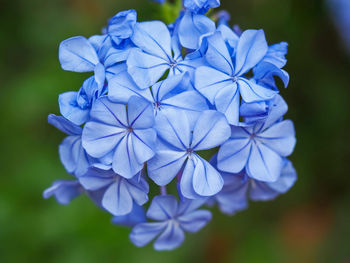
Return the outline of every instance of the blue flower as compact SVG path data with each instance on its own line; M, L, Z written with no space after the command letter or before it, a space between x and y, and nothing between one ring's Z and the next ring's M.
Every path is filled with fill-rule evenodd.
M148 22L137 23L134 29L134 33L131 39L138 48L131 50L127 61L127 68L128 72L140 89L144 89L149 87L156 83L164 74L169 69L169 76L196 69L194 68L203 62L201 60L191 60L187 58L182 59L181 48L177 42L176 39L172 40L169 30L165 24L159 21L152 21Z
M132 211L134 201L137 205L142 205L148 201L148 194L149 188L148 184L140 174L136 174L133 178L127 179L117 174L112 170L105 170L93 168L90 168L86 174L78 178L81 185L86 189L90 191L95 191L103 189L101 204L104 209L116 216L120 216L128 214Z
M220 191L223 185L223 181L218 171L211 166L208 162L198 155L195 151L210 149L220 145L228 139L230 135L230 128L224 115L216 111L207 110L202 113L196 122L191 122L185 111L169 111L166 115L162 115L157 119L156 128L161 141L159 141L155 157L148 162L148 175L159 185L166 185L174 178L184 165L180 183L181 192L184 197L191 199L199 198L201 196L210 196L215 194Z
M205 98L195 90L192 86L188 75L178 74L156 83L149 89L140 90L136 84L132 80L130 76L125 72L124 74L120 74L111 79L109 85L109 92L108 96L111 101L119 103L126 103L133 96L138 96L143 98L153 104L156 118L160 112L165 113L170 109L181 109L197 113L197 114L209 108Z
M72 91L63 93L59 97L59 101L60 111L63 116L74 123L80 125L88 121L90 110L94 101L107 92L107 87L105 84L106 79L108 79L121 71L125 70L125 66L122 62L126 60L130 48L129 46L123 47L120 50L113 48L109 45L103 49L103 43L96 43L103 40L97 38L98 36L89 40L81 36L77 36L68 39L61 42L59 49L59 59L63 69L76 72L94 72L94 75L85 80L82 86L78 92Z
M269 116L262 122L258 121L254 124L245 127L231 126L231 138L220 147L218 154L218 168L223 171L231 173L238 173L244 169L249 177L253 178L260 181L270 182L274 182L279 178L283 166L284 158L292 153L296 142L294 127L292 121L288 120L279 121L285 112L279 108L272 106Z
M69 204L72 200L83 193L84 191L83 187L81 186L77 180L58 180L53 183L51 187L48 188L44 191L43 196L46 199L52 197L50 196L55 196L56 199L58 203L65 205Z
M181 245L185 237L184 232L188 232L192 233L197 232L205 226L211 219L211 213L206 210L197 210L203 203L203 201L194 200L194 201L187 200L179 204L174 196L168 195L163 196L155 196L147 212L147 217L158 222L141 223L135 226L130 234L130 239L136 246L141 247L146 245L154 239L156 239L153 246L157 250L171 250L176 248Z
M201 42L204 36L211 34L216 30L215 22L206 16L201 14L194 13L190 11L185 11L180 17L176 23L175 30L175 34L177 34L179 41L183 47L192 50L196 50L201 46Z
M287 49L288 45L285 41L280 43L269 46L267 53L264 57L253 69L254 78L257 84L278 91L274 76L281 79L285 87L287 87L289 82L289 75L286 71L281 68L285 66L287 61L285 57L287 53Z
M95 101L90 113L91 119L84 127L82 136L83 146L90 155L96 158L103 158L105 163L112 163L112 167L114 172L128 179L134 177L143 167L145 162L154 156L155 143L157 134L153 127L154 119L153 107L148 101L136 96L132 96L127 105L114 103L110 101L107 97L102 97Z
M262 101L272 99L277 91L267 88L256 83L255 79L249 79L244 75L257 65L264 57L268 50L267 44L263 30L247 30L240 36L233 58L220 32L217 32L208 38L208 47L205 58L211 67L203 66L198 68L195 73L195 86L211 103L215 105L217 110L225 114L230 124L237 125L239 120L239 116L240 96L246 102Z
M281 120L283 115L287 113L288 109L288 106L284 100L281 96L277 94L272 100L266 101L257 102L249 103L242 103L240 110L240 115L244 118L244 122L240 125L249 125L259 121L260 122L265 122L265 126L269 126L269 125L274 123L279 120Z
M72 174L76 176L80 176L86 173L91 164L95 162L94 158L88 155L82 146L81 137L82 132L82 128L74 124L61 116L57 116L51 113L48 117L48 122L55 127L65 133L69 135L69 136L65 138L59 147L59 153L61 161L68 173Z
M284 159L280 177L274 182L263 182L250 178L243 172L239 174L234 174L222 172L221 173L225 183L223 189L210 200L216 202L219 206L220 210L224 213L231 215L248 207L248 198L254 201L266 201L274 199L279 195L285 193L293 186L297 179L297 174L290 160ZM216 155L211 159L211 164L216 168Z
M113 41L116 45L120 45L122 41L127 39L131 37L134 31L134 27L136 23L137 19L137 14L135 10L131 9L132 10L123 11L118 13L113 17L109 20L107 28L107 34L111 37Z
M207 12L210 8L216 8L220 6L220 0L184 0L184 7L194 13L198 13L203 14Z

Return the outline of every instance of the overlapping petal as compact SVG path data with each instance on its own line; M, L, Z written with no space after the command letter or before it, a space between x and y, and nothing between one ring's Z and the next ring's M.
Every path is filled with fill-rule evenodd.
M95 65L99 63L98 57L94 48L87 39L81 36L76 36L78 37L73 37L68 39L61 42L59 49L59 58L62 68L66 70L77 72L90 72L94 71Z

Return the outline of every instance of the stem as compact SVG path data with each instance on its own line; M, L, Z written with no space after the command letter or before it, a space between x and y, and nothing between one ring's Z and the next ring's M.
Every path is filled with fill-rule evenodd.
M167 191L166 186L160 186L160 189L161 195L167 195Z

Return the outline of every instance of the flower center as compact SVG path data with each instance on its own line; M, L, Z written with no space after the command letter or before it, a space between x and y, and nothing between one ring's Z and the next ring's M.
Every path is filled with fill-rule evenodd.
M191 148L190 148L186 150L186 152L190 157L193 153L195 151Z
M128 133L132 133L133 131L133 129L130 125L128 128L127 126L127 131Z
M257 134L253 133L251 134L250 135L250 139L253 140L254 140L256 135Z
M159 109L161 107L161 103L158 101L154 103L154 105L155 109Z
M236 76L232 76L231 78L233 82L237 82L238 81L238 77Z
M170 68L173 68L177 66L177 62L175 61L171 61L169 64Z

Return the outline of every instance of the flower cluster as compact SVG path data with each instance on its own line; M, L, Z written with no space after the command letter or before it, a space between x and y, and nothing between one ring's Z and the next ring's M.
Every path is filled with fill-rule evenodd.
M175 22L169 26L159 21L137 22L136 10L122 11L110 19L102 34L86 38L81 36L69 38L61 43L59 49L59 59L63 69L76 72L91 72L91 76L85 80L79 90L66 92L59 96L60 117L50 113L48 122L68 135L59 146L60 159L68 173L76 179L55 181L44 193L45 199L54 195L59 203L67 204L78 195L85 193L101 208L113 214L113 223L133 227L129 239L137 246L143 246L155 239L154 246L155 250L167 250L177 248L184 241L184 232L197 232L211 220L211 212L198 209L204 205L217 205L223 213L232 214L247 207L248 200L269 200L289 190L296 180L296 173L290 161L285 158L292 153L296 141L292 121L282 119L287 110L287 105L279 94L276 77L287 87L289 74L282 69L286 63L287 44L283 42L268 46L263 29L242 31L228 27L228 13L222 12L216 15L217 24L210 18L204 15L208 10L219 6L219 0L184 0L183 9ZM159 185L160 194L151 192L149 184Z

